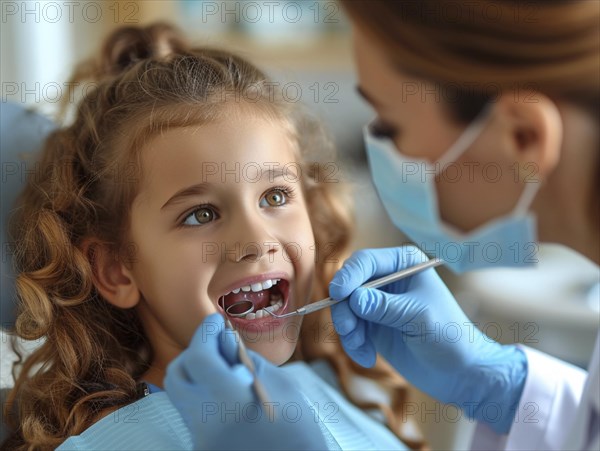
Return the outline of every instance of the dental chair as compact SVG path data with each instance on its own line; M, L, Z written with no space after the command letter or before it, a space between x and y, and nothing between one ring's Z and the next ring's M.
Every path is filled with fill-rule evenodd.
M0 155L2 179L0 189L0 199L2 246L0 316L1 333L0 338L1 361L0 366L0 400L3 411L7 395L14 383L12 376L12 363L15 357L10 346L11 341L5 332L13 328L16 315L15 273L12 263L13 246L8 235L8 222L15 205L16 198L25 185L28 174L35 170L36 157L46 137L54 127L53 123L43 116L18 104L2 101L0 105ZM2 411L0 415L0 445L9 433Z

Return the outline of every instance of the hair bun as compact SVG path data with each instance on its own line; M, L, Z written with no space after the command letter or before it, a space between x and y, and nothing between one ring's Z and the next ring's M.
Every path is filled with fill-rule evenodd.
M145 27L130 26L117 29L105 40L101 54L101 71L107 75L116 75L138 61L151 58L164 58L170 55L182 53L189 48L186 40L177 28L167 23L156 23Z

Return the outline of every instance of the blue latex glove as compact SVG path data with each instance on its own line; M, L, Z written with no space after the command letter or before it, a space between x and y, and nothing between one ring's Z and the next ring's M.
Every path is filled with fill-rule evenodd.
M379 289L357 288L366 282L427 260L427 256L415 247L407 246L398 248L363 250L354 253L336 274L330 284L330 296L336 299L351 298L332 307L332 319L347 354L360 365L367 367L374 366L377 351L400 373L416 387L443 402L456 404L464 410L468 416L487 423L498 433L509 432L524 385L527 372L527 362L524 353L516 347L497 343L482 333L465 315L452 295L432 268Z
M216 313L207 317L197 329L188 348L168 365L165 380L165 391L182 416L193 438L194 449L260 450L269 449L314 449L323 450L328 448L314 411L310 407L308 401L296 388L285 373L253 351L247 350L256 368L256 373L264 385L270 398L269 405L261 409L252 387L252 375L238 359L238 344L232 331L226 328L222 316Z

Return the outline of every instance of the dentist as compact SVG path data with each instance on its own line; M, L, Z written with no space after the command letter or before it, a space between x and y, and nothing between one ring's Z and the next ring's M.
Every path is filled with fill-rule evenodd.
M360 92L376 111L377 119L365 129L367 153L374 183L391 220L419 247L446 260L454 272L497 266L528 266L534 263L538 241L560 243L600 263L599 193L600 167L600 3L593 1L426 1L342 0L342 4L352 21ZM411 383L444 403L454 403L479 422L472 447L478 449L600 449L600 338L597 342L588 372L521 345L502 345L487 338L472 324L433 269L381 289L357 288L366 281L416 263L427 257L414 246L356 252L336 275L329 288L332 298L350 298L332 308L332 318L347 353L362 366L372 366L379 352ZM450 338L438 332L449 324L458 332Z

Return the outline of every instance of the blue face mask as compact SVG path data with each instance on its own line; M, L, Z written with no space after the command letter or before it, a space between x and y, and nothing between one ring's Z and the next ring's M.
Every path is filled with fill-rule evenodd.
M390 139L376 137L367 125L364 131L366 146L372 177L380 198L392 222L426 253L442 258L453 271L458 273L481 268L502 266L509 267L530 266L537 262L536 220L527 210L538 190L539 182L527 183L515 209L509 214L491 220L468 233L462 233L441 219L436 192L435 177L443 171L446 165L455 161L475 140L486 125L489 114L489 106L465 131L440 159L434 163L402 155Z

